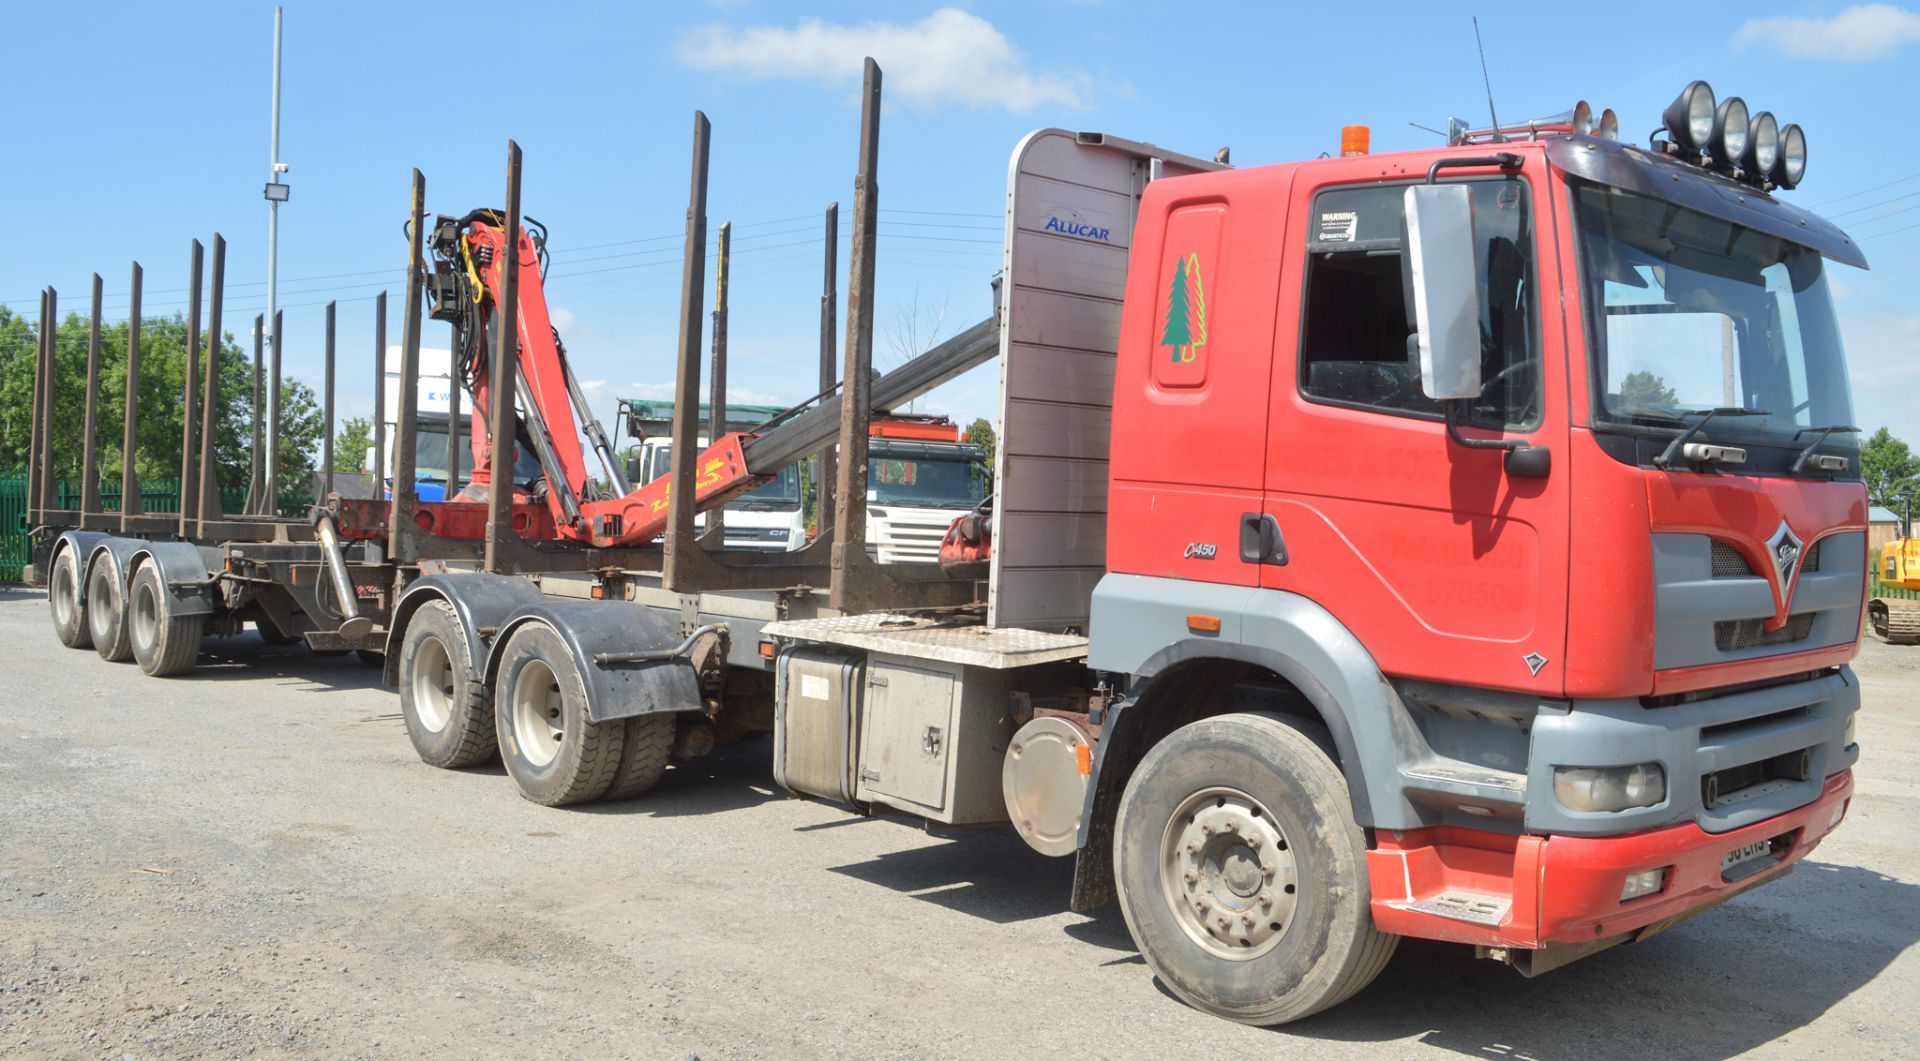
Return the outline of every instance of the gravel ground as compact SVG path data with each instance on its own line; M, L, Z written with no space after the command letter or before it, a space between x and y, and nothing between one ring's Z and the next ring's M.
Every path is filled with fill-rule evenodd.
M653 795L629 803L554 811L523 802L498 768L446 774L419 763L403 735L395 696L350 658L318 658L246 637L212 641L191 677L162 681L57 645L41 593L0 586L0 1057L302 1056L979 1057L1045 1052L1058 1056L1574 1057L1836 1056L1851 1059L1920 1055L1920 871L1911 765L1920 755L1920 648L1864 647L1859 790L1850 819L1797 873L1639 946L1604 953L1533 981L1452 948L1410 942L1373 987L1339 1009L1278 1031L1244 1028L1190 1011L1155 985L1112 908L1089 918L1066 910L1071 860L1042 858L1000 829L934 837L904 819L856 819L827 806L783 798L771 781L766 742L751 742L670 775Z

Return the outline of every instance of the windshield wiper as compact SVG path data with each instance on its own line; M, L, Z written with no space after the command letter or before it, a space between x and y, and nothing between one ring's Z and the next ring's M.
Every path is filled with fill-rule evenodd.
M1861 428L1844 425L1833 425L1822 427L1804 429L1796 433L1795 438L1811 433L1815 436L1800 453L1790 468L1790 474L1799 475L1811 459L1823 471L1832 472L1845 471L1848 462L1846 458L1835 455L1824 455L1816 459L1813 452L1830 434L1839 432L1858 433Z
M1765 410L1756 410L1737 407L1720 407L1704 410L1688 412L1685 416L1701 416L1700 420L1676 436L1653 462L1658 468L1669 469L1675 457L1684 453L1687 443L1692 439L1716 416L1762 416L1771 415ZM1732 462L1744 460L1746 455L1744 449L1737 447L1702 446L1700 455L1686 454L1688 459L1699 461L1711 460Z

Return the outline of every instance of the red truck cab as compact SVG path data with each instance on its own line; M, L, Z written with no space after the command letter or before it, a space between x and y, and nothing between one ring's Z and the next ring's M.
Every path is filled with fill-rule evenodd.
M1127 812L1166 734L1229 709L1297 721L1338 765L1363 844L1369 927L1351 929L1348 964L1326 976L1368 979L1372 932L1470 943L1530 974L1657 930L1787 871L1841 821L1852 787L1855 656L1864 595L1866 505L1825 261L1866 265L1846 235L1701 149L1645 149L1569 129L1525 138L1484 136L1444 148L1204 173L1149 183L1140 202L1115 363L1106 574L1093 593L1089 660L1124 689L1102 742L1103 771L1143 748L1129 782L1102 782L1120 806L1115 873L1135 937L1182 939L1148 960L1192 1002L1260 1024L1301 1016L1218 970L1269 942L1207 873L1231 883L1234 853L1197 867L1201 887L1150 886L1151 860L1207 859L1217 834L1185 836L1195 813L1168 809L1131 832ZM1437 365L1441 328L1461 329L1474 352ZM1458 233L1412 213L1435 201L1457 209ZM1456 305L1429 305L1469 268L1474 274ZM1250 797L1236 835L1253 835L1263 804ZM1449 370L1472 378L1442 399ZM1323 1006L1358 988L1323 989Z

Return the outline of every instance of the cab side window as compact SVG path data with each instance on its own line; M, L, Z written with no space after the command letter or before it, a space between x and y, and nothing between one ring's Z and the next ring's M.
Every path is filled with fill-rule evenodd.
M1299 377L1300 390L1309 400L1438 419L1442 409L1422 391L1416 357L1409 355L1410 318L1402 285L1400 232L1405 184L1352 186L1328 189L1316 195L1308 227L1308 262ZM1469 404L1467 421L1486 427L1524 430L1538 425L1541 377L1533 317L1532 241L1525 184L1516 177L1466 181L1473 193L1481 310L1483 392Z

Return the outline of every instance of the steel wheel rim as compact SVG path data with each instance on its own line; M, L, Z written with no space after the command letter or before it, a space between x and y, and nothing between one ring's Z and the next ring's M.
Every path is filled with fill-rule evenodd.
M553 762L559 753L564 733L563 704L555 674L549 666L540 660L530 660L521 669L515 680L511 699L513 728L521 756L536 767L543 767Z
M54 621L63 630L72 621L77 599L77 575L70 551L63 554L57 564L50 595Z
M1169 820L1158 861L1162 896L1178 925L1195 944L1216 957L1238 961L1252 960L1272 950L1284 938L1297 908L1297 869L1292 848L1269 809L1248 794L1230 786L1212 786L1188 796Z
M443 642L438 637L428 637L419 644L414 657L411 686L414 709L422 725L431 732L439 732L444 729L451 715L454 692L453 670L450 656Z
M155 643L160 620L157 596L152 586L140 581L134 588L134 598L131 613L133 643L143 648L149 648Z

